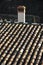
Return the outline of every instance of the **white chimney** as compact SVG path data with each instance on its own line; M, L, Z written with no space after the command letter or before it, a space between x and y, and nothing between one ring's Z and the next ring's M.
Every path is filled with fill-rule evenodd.
M25 24L25 11L26 7L24 6L19 6L17 7L18 13L18 22L24 22Z

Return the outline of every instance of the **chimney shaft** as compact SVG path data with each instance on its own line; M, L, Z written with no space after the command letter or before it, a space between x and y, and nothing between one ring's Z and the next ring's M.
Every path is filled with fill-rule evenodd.
M18 22L24 22L25 24L25 6L20 6L16 9L18 9Z

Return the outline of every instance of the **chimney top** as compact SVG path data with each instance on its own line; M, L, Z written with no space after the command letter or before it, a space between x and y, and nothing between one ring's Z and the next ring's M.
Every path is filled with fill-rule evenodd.
M26 9L26 7L24 6L19 6L16 8L20 9L18 8Z
M25 12L23 11L27 8L24 6L18 6L17 8L18 12Z

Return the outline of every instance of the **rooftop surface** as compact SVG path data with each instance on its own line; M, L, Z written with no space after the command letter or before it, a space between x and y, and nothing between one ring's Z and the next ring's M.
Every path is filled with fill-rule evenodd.
M42 63L43 58L42 60L43 50L43 26L41 25L39 25L35 24L37 25L33 24L35 25L31 24L27 24L19 23L21 24L17 23L12 23L14 24L8 23L2 23L0 26L0 64L3 65L39 65L40 64L41 65Z

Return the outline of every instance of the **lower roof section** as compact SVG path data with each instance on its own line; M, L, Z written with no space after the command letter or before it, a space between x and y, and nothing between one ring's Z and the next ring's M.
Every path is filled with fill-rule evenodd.
M2 23L0 26L0 64L3 65L37 65L41 64L39 65L43 64L39 62L42 62L43 48L43 26L41 25L39 25L35 24L37 25L33 24L35 25L31 24L27 24L23 23L25 24L21 23L20 24L18 23L11 23L13 24L9 23Z

